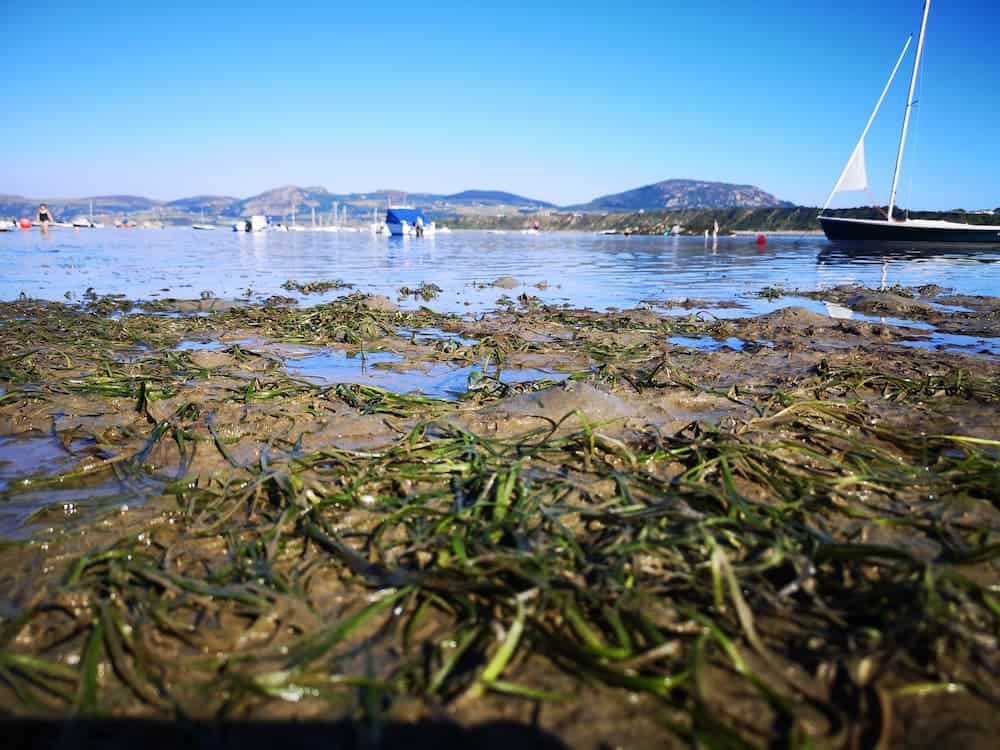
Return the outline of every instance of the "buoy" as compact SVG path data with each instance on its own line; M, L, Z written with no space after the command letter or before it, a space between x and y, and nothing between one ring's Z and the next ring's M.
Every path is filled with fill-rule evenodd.
M764 234L759 234L756 239L756 244L760 247L766 246L766 238Z
M23 230L29 230L32 228L32 224L31 220L26 218L21 218L18 223L19 227Z

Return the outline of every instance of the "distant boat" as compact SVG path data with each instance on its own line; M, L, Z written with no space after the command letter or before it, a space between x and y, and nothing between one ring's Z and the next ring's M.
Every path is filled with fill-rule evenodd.
M16 231L18 225L12 220L0 220L0 232Z
M49 225L51 226L55 226L79 228L104 228L104 223L95 222L85 217L78 217L69 223L59 222L54 222Z
M258 232L268 230L268 221L266 216L262 215L254 215L246 219L235 222L232 226L233 232Z
M286 231L295 231L299 232L306 231L306 227L298 225L296 219L296 207L294 201L292 204L292 219L291 224L286 226Z
M379 223L377 220L377 209L373 207L372 212L372 221L369 227L369 231L373 234L379 235L387 233L388 229L384 221Z
M434 234L436 225L425 217L421 210L409 207L392 207L387 210L385 223L389 228L390 234L394 236L418 236L424 234Z
M867 190L868 184L865 166L864 141L910 44L912 37L907 40L854 150L834 188L820 213L819 220L826 236L835 241L887 243L921 243L1000 244L1000 226L975 225L949 221L895 218L893 214L910 118L930 7L930 0L925 0L922 18L900 138L887 213L884 219L860 219L823 215L837 192Z
M207 231L212 231L216 229L216 226L205 223L205 212L202 208L201 215L201 223L197 223L192 225L192 229L196 230Z
M94 217L94 205L93 200L90 200L89 208L90 206L89 214L87 217L79 216L74 219L68 224L59 224L62 226L70 226L74 228L104 228L104 223L95 222Z

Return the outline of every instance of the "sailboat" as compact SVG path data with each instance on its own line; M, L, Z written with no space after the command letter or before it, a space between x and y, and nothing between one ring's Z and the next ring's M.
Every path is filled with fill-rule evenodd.
M202 208L201 213L201 223L197 223L192 225L192 229L196 230L209 231L213 231L216 227L213 225L205 223L205 215L204 208Z
M975 225L951 221L898 218L894 215L896 194L902 165L907 134L930 8L930 0L925 0L918 41L914 60L891 189L887 215L884 219L861 219L823 215L837 192L866 190L868 186L865 164L864 141L911 43L912 37L907 40L855 148L820 213L819 220L825 234L830 240L851 242L904 243L1000 244L1000 226Z
M301 232L306 231L306 226L298 226L296 219L296 205L294 201L292 203L292 222L290 226L288 226L289 231L296 231Z
M94 218L94 206L92 198L89 205L90 205L89 217L79 216L74 219L67 225L62 226L71 226L74 228L103 228L104 225L99 223L95 223Z

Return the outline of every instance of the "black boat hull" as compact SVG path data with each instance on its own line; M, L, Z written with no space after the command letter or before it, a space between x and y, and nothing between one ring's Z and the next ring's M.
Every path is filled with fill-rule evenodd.
M952 227L912 226L904 222L894 222L862 221L833 217L822 217L818 218L828 239L841 242L880 243L919 243L981 245L1000 245L1000 231L995 227L978 227L974 225L960 225Z

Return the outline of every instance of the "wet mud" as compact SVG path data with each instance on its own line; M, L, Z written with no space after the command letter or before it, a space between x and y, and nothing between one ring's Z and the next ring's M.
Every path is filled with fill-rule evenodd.
M954 298L937 289L883 291L840 288L798 295L893 320L836 319L795 304L755 317L670 316L671 303L607 312L545 305L525 293L481 317L401 309L390 299L353 293L314 307L205 299L141 304L96 296L78 305L24 300L0 304L0 709L13 717L358 722L371 746L409 726L521 727L547 747L938 747L942 741L992 748L1000 717L1000 357L920 346L935 330L993 332L998 300ZM304 357L336 357L328 378L306 377Z

